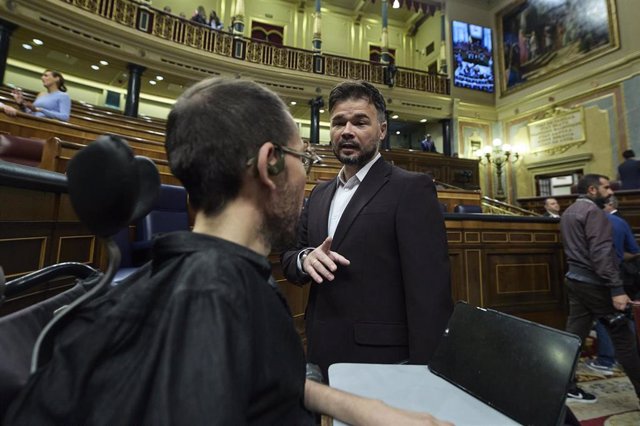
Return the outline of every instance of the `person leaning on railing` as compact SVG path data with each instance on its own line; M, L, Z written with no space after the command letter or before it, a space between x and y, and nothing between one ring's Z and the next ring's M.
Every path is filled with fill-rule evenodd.
M68 121L70 116L71 102L69 95L65 93L66 89L64 78L58 71L46 70L41 77L42 82L47 91L39 94L36 98L34 102L29 102L24 99L21 89L15 89L12 94L15 100L23 112L39 117L43 117L57 119L63 121Z

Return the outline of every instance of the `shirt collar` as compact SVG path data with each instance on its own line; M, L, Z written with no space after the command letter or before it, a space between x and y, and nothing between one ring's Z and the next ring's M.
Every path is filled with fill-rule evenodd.
M358 182L362 182L373 165L381 156L379 151L373 159L372 159L359 170L350 180L351 182L355 178ZM344 178L344 165L338 175L338 185L346 186L348 182Z
M246 247L233 242L209 235L190 231L178 231L161 235L155 238L153 243L154 265L158 265L162 262L175 256L182 255L205 250L215 249L227 255L240 256L255 265L257 270L261 272L266 279L271 275L271 265L268 258Z

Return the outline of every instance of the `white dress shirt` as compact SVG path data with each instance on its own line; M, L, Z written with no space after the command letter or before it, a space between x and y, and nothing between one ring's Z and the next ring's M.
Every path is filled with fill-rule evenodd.
M336 191L332 200L328 218L328 236L333 236L343 213L359 186L373 165L382 155L378 152L377 155L364 166L353 176L347 181L345 181L344 174L344 166L340 171L336 179ZM297 257L297 266L298 270L304 273L302 266L302 256L312 251L315 247L308 247L300 252Z
M333 236L343 213L361 183L364 179L374 163L382 156L379 152L375 157L364 166L353 176L347 181L345 181L344 172L344 166L340 171L336 180L337 188L331 203L328 219L328 236Z

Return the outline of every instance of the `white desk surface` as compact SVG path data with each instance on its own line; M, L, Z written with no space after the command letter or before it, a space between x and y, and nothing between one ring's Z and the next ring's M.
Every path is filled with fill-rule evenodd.
M443 379L433 374L423 365L356 364L340 363L329 367L329 383L333 387L359 395L382 400L389 405L409 410L427 412L439 419L453 422L457 426L512 426L518 423ZM341 422L334 420L334 426L344 426Z

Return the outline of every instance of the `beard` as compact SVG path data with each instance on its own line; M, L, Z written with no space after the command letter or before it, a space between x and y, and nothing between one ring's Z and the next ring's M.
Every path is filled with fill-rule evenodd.
M291 185L287 183L277 190L277 197L270 198L266 204L264 210L264 219L260 232L265 242L269 243L272 251L280 252L295 245L297 235L297 231L302 205L302 196L299 195L303 192L304 186L298 190L294 190Z
M353 140L344 140L342 139L332 144L332 150L337 159L344 165L352 165L357 166L359 170L372 159L373 159L377 152L379 147L380 141L376 141L375 143L368 145L364 147L359 143ZM341 149L350 149L354 152L350 155L342 154Z
M609 201L609 197L605 197L598 195L593 199L593 200L596 205L601 209L603 209L608 202Z

